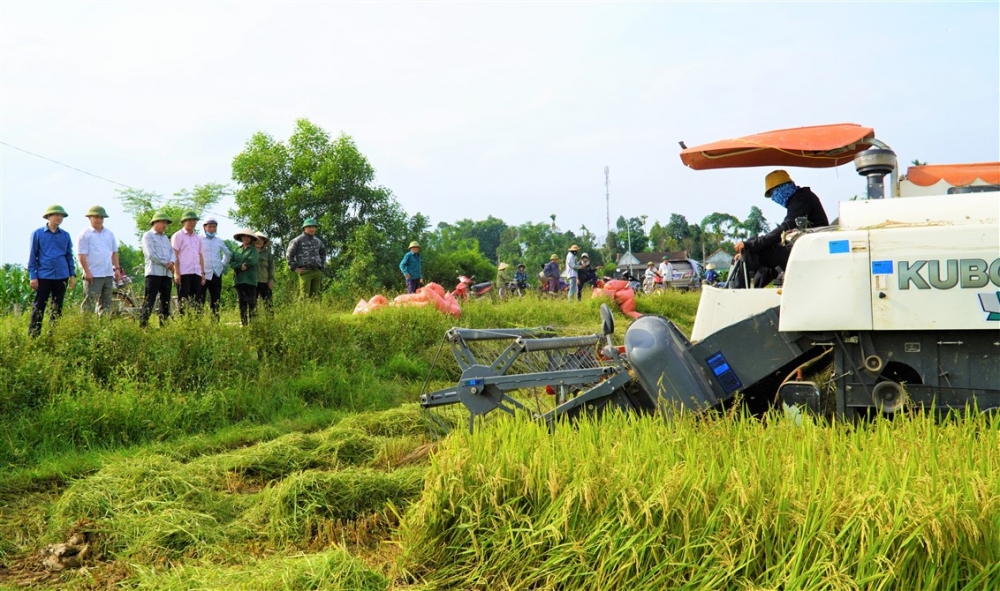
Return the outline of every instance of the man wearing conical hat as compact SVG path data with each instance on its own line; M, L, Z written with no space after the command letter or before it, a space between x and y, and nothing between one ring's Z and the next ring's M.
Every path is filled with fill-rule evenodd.
M28 266L30 285L35 294L29 326L29 336L36 337L40 334L41 326L48 300L53 300L50 316L50 327L62 311L62 306L67 288L73 290L76 281L72 241L70 235L59 227L68 214L60 205L53 205L48 208L42 216L46 221L45 226L34 231L31 238Z
M80 309L86 313L93 313L96 305L97 313L102 316L110 315L114 283L121 278L119 263L118 245L115 237L111 231L104 226L104 221L108 216L104 207L94 205L86 213L90 226L79 235L77 242L78 258L82 269L85 288L85 297Z
M571 301L577 296L579 287L578 284L578 273L579 265L576 258L576 254L579 250L579 245L573 244L568 250L565 260L565 274L568 287L568 300Z
M141 245L145 259L145 298L140 317L140 326L146 327L155 303L159 297L159 308L158 312L161 324L169 318L172 286L172 278L176 265L175 253L170 241L165 232L172 220L162 212L155 212L150 222L151 229L142 235Z
M206 281L202 242L196 231L196 224L200 217L193 211L186 211L181 218L182 228L171 237L171 244L175 254L176 265L173 272L174 276L174 281L177 286L181 315L188 308L197 304L197 297Z

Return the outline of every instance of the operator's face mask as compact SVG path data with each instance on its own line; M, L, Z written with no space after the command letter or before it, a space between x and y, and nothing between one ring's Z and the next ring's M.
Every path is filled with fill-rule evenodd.
M770 199L783 207L787 207L788 200L799 189L793 182L786 182L772 189Z

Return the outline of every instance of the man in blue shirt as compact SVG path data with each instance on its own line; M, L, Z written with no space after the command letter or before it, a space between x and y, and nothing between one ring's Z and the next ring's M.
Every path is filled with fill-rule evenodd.
M52 299L50 326L61 313L67 286L71 291L75 285L75 269L71 236L59 227L68 214L61 206L53 205L48 208L42 216L48 223L32 233L28 266L30 286L36 293L29 325L29 335L36 338L40 333L42 320L49 298Z
M422 268L420 254L420 246L418 242L412 241L409 245L409 252L406 253L400 263L399 267L404 276L406 283L407 293L415 293L422 283Z

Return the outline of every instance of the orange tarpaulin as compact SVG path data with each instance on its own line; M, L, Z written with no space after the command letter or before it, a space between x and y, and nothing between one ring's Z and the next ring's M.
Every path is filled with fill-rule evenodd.
M873 147L870 142L874 137L874 129L851 123L838 124L777 130L738 138L719 141L681 150L680 158L685 165L696 170L764 166L791 166L815 168L834 167L850 162L858 152Z
M978 179L987 184L1000 184L1000 162L983 163L911 166L907 170L906 179L916 185L925 187L933 185L943 179L952 186L963 186L971 184Z

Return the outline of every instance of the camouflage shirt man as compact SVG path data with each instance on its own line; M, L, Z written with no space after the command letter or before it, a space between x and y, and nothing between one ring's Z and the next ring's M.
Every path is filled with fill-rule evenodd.
M303 234L295 238L289 243L286 253L288 265L291 270L298 274L302 297L319 297L322 277L322 272L326 259L326 249L321 240L315 236L318 224L314 218L308 218L303 224Z

